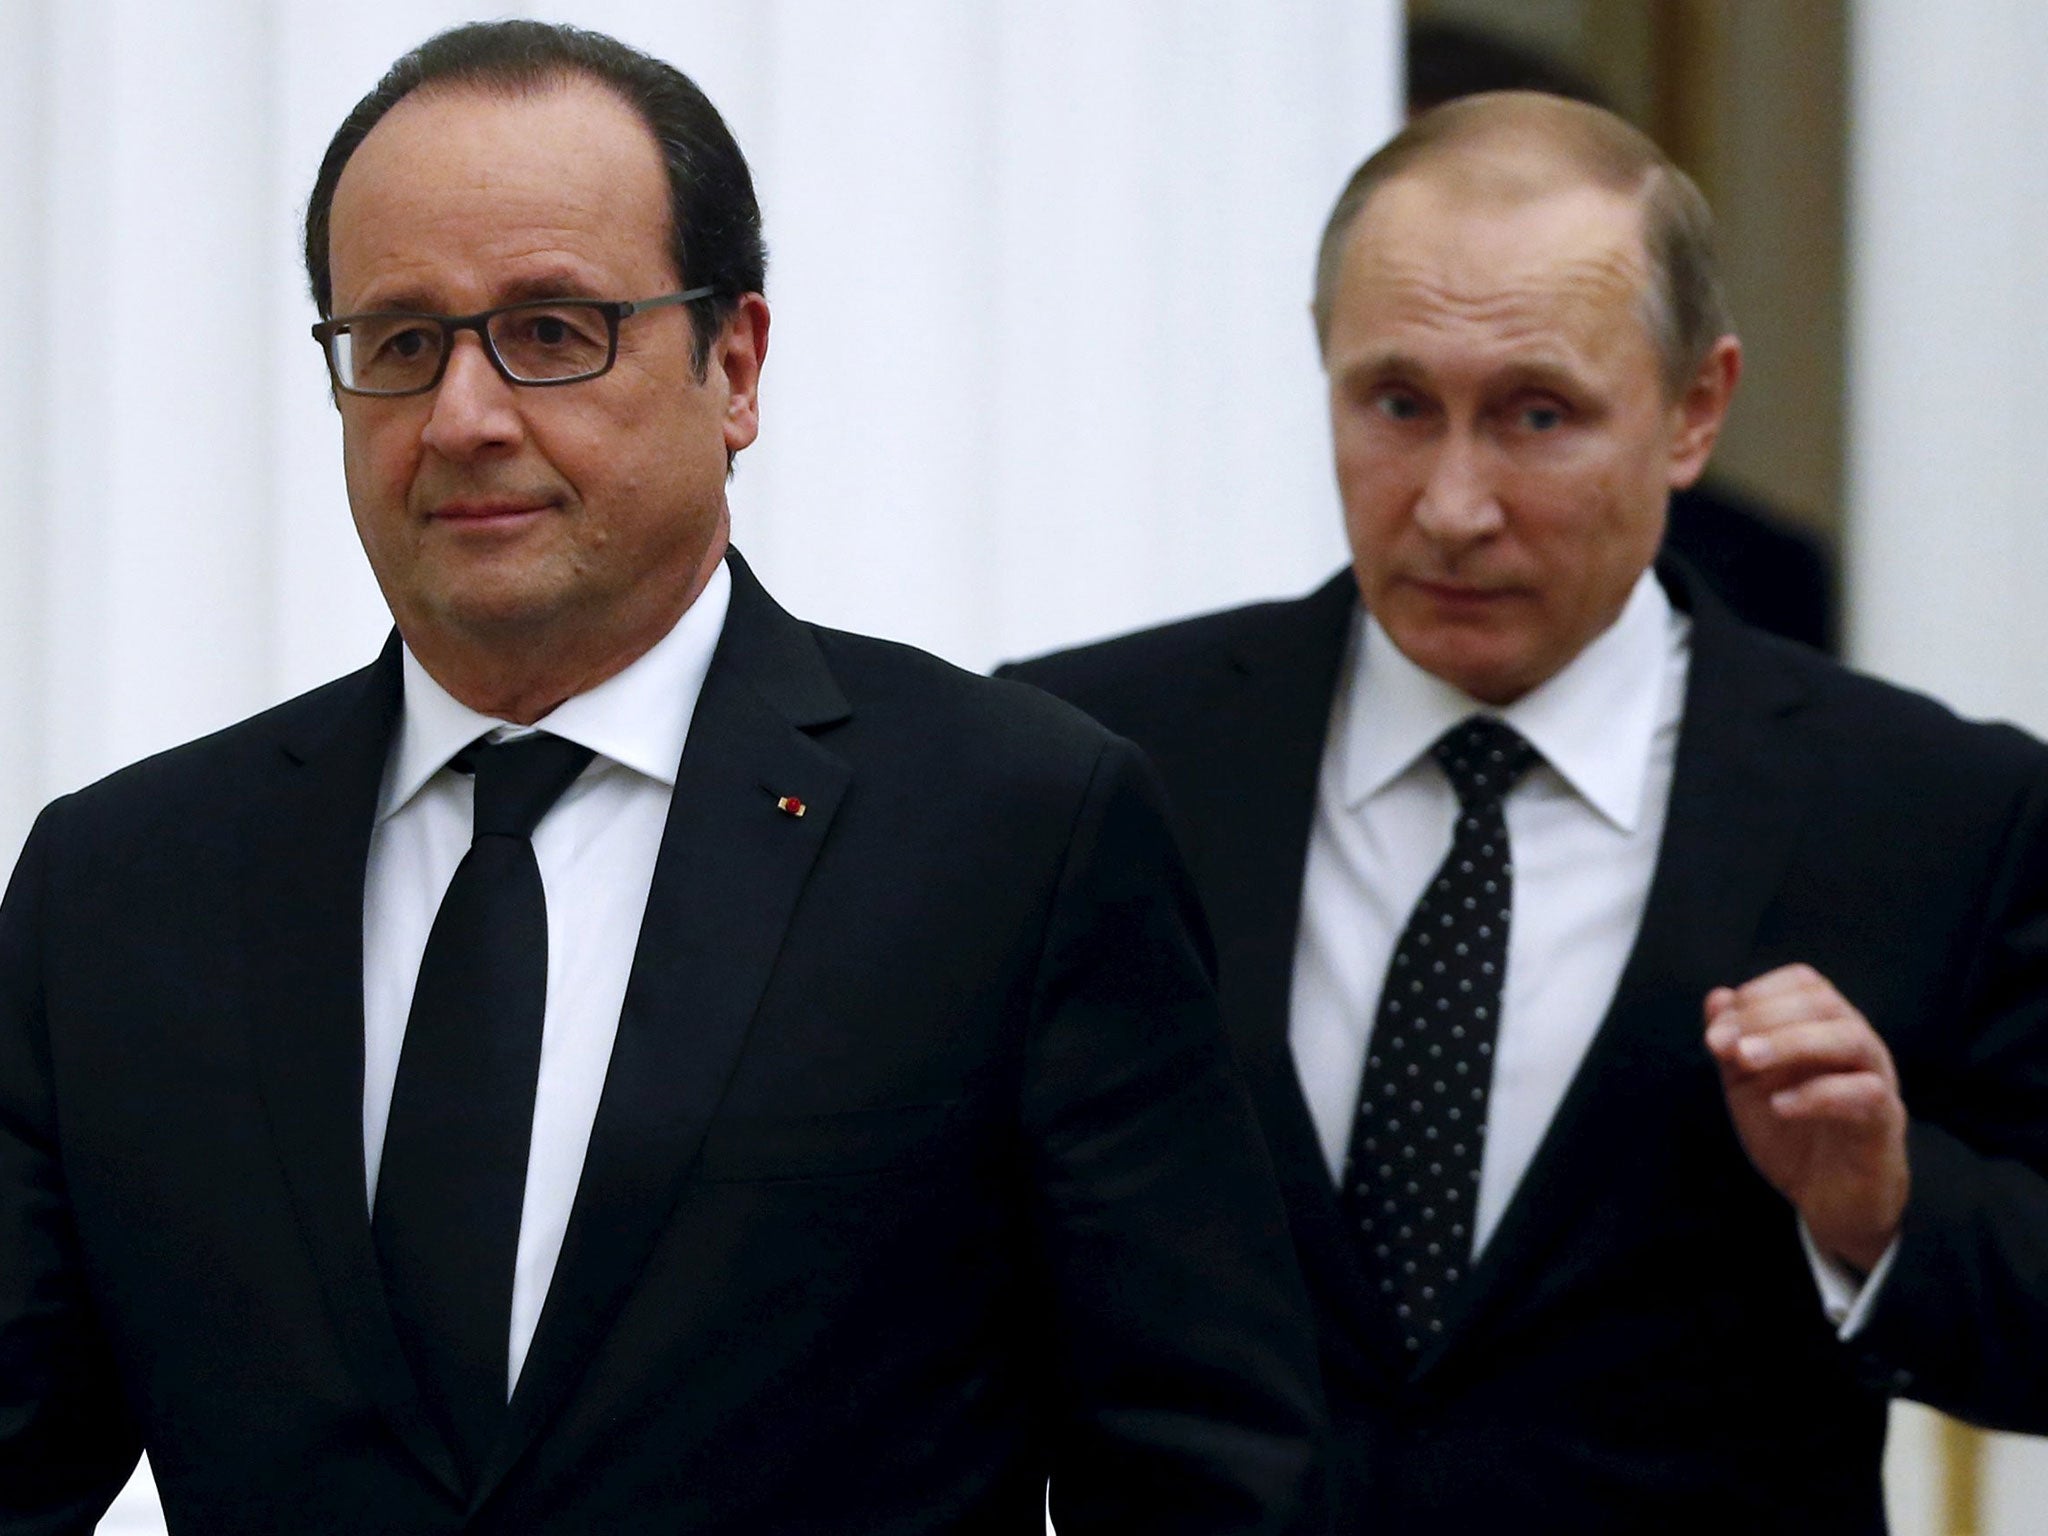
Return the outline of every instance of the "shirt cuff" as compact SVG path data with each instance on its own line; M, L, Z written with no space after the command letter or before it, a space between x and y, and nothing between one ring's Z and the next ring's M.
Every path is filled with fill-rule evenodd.
M1798 1222L1798 1231L1825 1313L1841 1341L1850 1341L1864 1326L1899 1250L1899 1240L1896 1236L1869 1273L1860 1282L1848 1267L1820 1250L1802 1217Z

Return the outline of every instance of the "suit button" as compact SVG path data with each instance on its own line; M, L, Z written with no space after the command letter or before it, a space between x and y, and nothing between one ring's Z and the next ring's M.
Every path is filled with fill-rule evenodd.
M1914 1372L1905 1368L1899 1368L1892 1371L1889 1378L1889 1383L1893 1391L1902 1394L1910 1391L1915 1382Z

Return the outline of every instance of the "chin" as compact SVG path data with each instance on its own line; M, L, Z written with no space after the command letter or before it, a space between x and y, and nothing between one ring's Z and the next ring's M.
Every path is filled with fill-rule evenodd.
M477 636L508 636L545 627L565 606L557 595L522 587L496 587L439 594L428 606L428 613L443 627Z
M1495 707L1504 707L1530 690L1527 685L1512 675L1493 671L1450 668L1441 669L1429 668L1432 674L1478 702Z
M1530 689L1527 661L1490 642L1490 637L1463 631L1452 633L1405 633L1389 627L1389 633L1405 656L1422 670L1480 702L1501 707Z

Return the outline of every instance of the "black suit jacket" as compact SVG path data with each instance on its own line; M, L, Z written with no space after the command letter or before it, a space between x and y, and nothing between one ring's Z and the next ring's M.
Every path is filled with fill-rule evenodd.
M1036 691L969 677L908 649L797 624L735 563L731 612L695 714L572 1220L499 1452L478 1489L465 1491L421 1404L383 1304L368 1227L361 1142L363 874L373 806L400 695L397 657L56 803L38 821L0 914L0 1533L85 1531L146 1445L175 1532L1037 1532L1047 1474L1066 1531L1260 1530L1289 1505L1318 1417L1312 1334L1270 1169L1215 1017L1199 920L1137 753Z
M1903 1393L1996 1425L2048 1428L2048 748L2008 728L1964 724L1934 703L1861 677L1742 625L1676 569L1666 583L1693 618L1693 656L1666 831L1645 915L1611 1010L1457 1309L1444 1343L1412 1369L1386 1357L1287 1046L1287 1016L1298 907L1323 739L1357 594L1348 571L1311 597L1210 616L1015 667L1145 747L1161 768L1218 939L1224 1016L1248 1069L1317 1307L1336 1444L1338 1527L1349 1532L1867 1532L1882 1529L1879 1467L1887 1394ZM1702 1042L1704 993L1794 960L1812 962L1873 1020L1896 1054L1911 1115L1913 1191L1896 1266L1867 1330L1845 1347L1823 1317L1790 1211L1741 1154Z

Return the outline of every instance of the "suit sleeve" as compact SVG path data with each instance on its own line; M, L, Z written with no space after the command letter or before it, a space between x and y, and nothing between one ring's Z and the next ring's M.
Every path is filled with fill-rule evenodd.
M2048 1259L2048 782L2034 784L2008 825L2002 870L1986 896L1985 938L1964 996L1970 1000L1939 1066L1904 1079L1912 1186L1895 1257L1864 1330L1854 1339L1873 1384L1987 1426L2035 1434L2048 1432Z
M1163 817L1151 770L1127 742L1105 745L1075 826L1041 956L1023 1116L1036 1164L1032 1193L1062 1382L1052 1449L1051 1512L1062 1536L1133 1532L1249 1532L1281 1529L1299 1500L1321 1423L1312 1324L1272 1171L1215 1013L1208 935Z
M141 1450L87 1292L65 1187L46 1013L43 954L51 814L47 811L28 841L0 909L0 1536L54 1536L91 1531L135 1467Z

